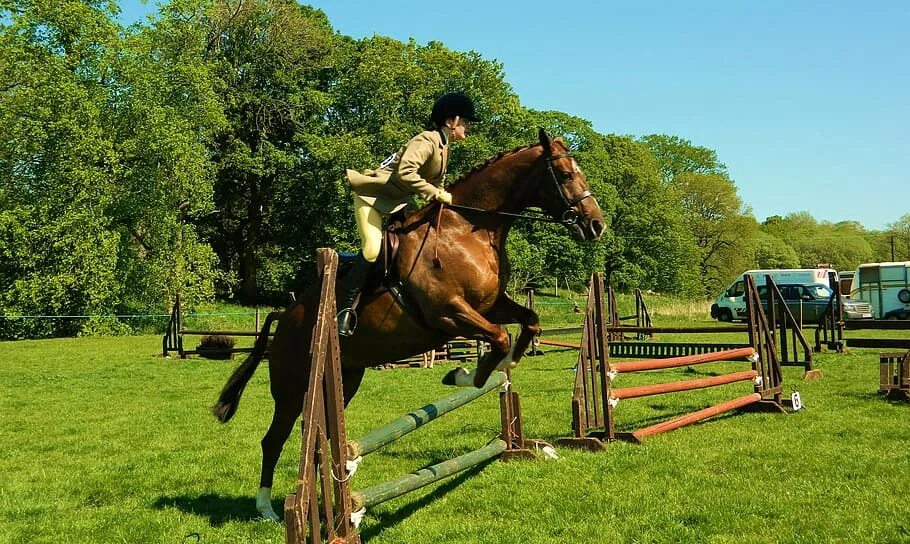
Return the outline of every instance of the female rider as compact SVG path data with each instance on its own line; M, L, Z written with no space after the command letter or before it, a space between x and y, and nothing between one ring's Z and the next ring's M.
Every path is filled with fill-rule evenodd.
M415 136L375 170L367 170L362 173L352 170L345 171L354 195L355 219L362 246L347 277L345 294L339 301L338 326L340 336L352 336L356 327L355 307L368 271L379 255L382 238L382 218L403 208L415 193L426 199L451 204L452 196L442 186L445 179L449 143L465 139L471 123L478 120L472 100L461 92L444 94L435 102L430 117L431 129Z

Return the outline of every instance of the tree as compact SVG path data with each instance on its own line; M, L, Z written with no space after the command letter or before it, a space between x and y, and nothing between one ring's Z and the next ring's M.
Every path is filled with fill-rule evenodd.
M691 295L697 288L697 271L694 266L695 250L692 237L684 223L684 217L678 196L674 189L661 180L657 164L647 147L624 136L598 134L593 139L596 147L604 154L603 175L612 192L605 204L612 216L612 230L604 242L607 249L605 271L612 284L621 289L641 288Z
M820 264L826 264L838 270L854 270L858 264L869 261L875 254L867 239L868 233L862 225L852 220L838 223L818 222L807 212L795 212L784 217L778 216L769 217L762 225L762 231L775 236L789 245L797 252L801 268L813 268Z
M762 230L757 233L753 257L757 267L761 269L775 269L800 268L800 262L799 257L793 247L777 237Z
M115 2L24 2L6 3L0 19L9 22L0 29L0 121L5 131L0 143L0 309L7 314L108 315L125 311L161 310L180 287L204 296L211 293L211 278L204 266L177 271L172 261L190 254L195 262L212 253L194 242L194 231L179 222L178 204L185 201L204 209L211 196L204 186L207 155L199 140L206 134L200 123L211 104L192 91L205 88L204 81L193 80L193 64L167 64L142 37L126 36L115 22ZM122 330L120 323L104 317L78 320L6 320L0 333L4 337L27 337ZM187 242L181 247L173 247L178 235Z
M719 161L715 151L705 147L695 146L689 141L676 136L653 134L638 139L647 146L656 159L663 180L668 183L672 181L681 174L689 173L727 175L726 166Z
M739 197L733 182L721 174L682 173L675 177L673 183L680 193L687 220L700 252L698 265L707 296L714 294L750 265L754 239L758 229L757 223Z
M888 257L881 260L895 260L897 261L910 260L910 214L905 214L895 221L887 225L887 228L883 234L882 238L886 238L889 246ZM893 257L890 248L893 243Z

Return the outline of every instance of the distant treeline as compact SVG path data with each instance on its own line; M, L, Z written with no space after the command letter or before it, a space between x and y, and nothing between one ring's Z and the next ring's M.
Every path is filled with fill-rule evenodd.
M360 40L336 33L324 13L291 0L174 0L162 6L152 22L125 27L117 23L117 3L112 0L14 0L0 3L0 315L101 315L163 312L180 292L188 304L218 296L248 302L275 300L314 277L314 250L325 245L352 252L358 246L343 169L373 167L425 125L432 100L448 90L464 90L474 98L484 121L473 128L468 139L452 148L451 179L501 151L534 142L539 125L570 143L612 227L599 244L583 245L572 242L559 226L518 222L509 239L514 287L530 282L583 284L592 270L604 270L617 289L637 287L697 297L713 295L737 273L749 267L813 266L821 261L846 270L860 262L890 259L892 234L898 259L910 258L910 214L895 221L887 232L870 232L857 222L818 223L805 211L757 223L714 151L668 135L631 136L596 133L589 121L557 111L526 109L506 81L502 65L473 52L452 51L437 41L424 45L377 36ZM0 320L0 339L129 331L116 319Z

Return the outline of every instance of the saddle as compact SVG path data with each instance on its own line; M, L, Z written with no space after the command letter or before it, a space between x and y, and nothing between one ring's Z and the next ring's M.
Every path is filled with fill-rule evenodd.
M383 231L382 243L379 257L373 264L369 272L362 291L371 296L377 296L389 290L390 287L401 282L397 269L394 265L397 258L399 243L399 229L403 222L403 218L399 220L393 216L393 220ZM338 273L339 277L346 277L358 254L344 252L339 254L339 268Z
M362 294L356 302L356 310L366 302L389 292L402 309L420 323L426 326L426 322L417 304L407 291L395 265L398 254L400 240L399 236L406 217L405 213L399 212L391 216L388 226L384 229L380 255L371 268L364 283ZM341 253L339 257L339 277L342 278L347 275L357 255L353 253Z

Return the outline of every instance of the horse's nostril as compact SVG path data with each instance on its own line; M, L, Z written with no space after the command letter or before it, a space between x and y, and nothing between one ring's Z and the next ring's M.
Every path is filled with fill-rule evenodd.
M591 231L595 238L597 238L601 236L605 229L605 224L601 221L596 219L591 221L590 226Z

